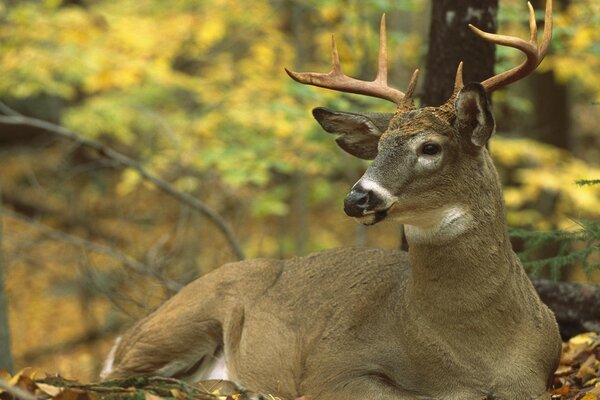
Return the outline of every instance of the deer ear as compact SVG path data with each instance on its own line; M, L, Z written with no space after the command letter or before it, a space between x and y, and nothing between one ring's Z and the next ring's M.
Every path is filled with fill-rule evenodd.
M312 110L313 115L325 131L337 135L336 142L342 149L352 155L362 159L372 160L376 157L378 142L382 134L386 129L393 114L375 113L361 113L339 112L320 107Z
M476 146L481 147L485 145L492 134L495 127L495 122L487 96L484 87L479 83L469 83L463 87L457 96L455 104L457 129L463 135L470 137L470 142Z

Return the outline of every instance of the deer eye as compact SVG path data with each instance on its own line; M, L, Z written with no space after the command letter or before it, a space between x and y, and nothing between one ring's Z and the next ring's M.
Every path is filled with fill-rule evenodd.
M421 151L423 154L430 155L434 155L438 154L441 150L441 146L439 144L433 143L425 143L422 147Z

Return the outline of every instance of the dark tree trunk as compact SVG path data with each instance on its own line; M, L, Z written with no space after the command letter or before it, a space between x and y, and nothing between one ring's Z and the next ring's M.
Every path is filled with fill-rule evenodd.
M534 129L529 130L533 133L532 138L564 149L570 149L570 113L568 88L566 84L557 81L553 70L535 73L528 79L533 90L534 120ZM566 0L559 0L556 5L559 10L563 10L569 5L570 1ZM535 8L540 10L544 8L545 1L538 0L534 0L533 4ZM544 28L544 21L538 19L537 22L539 32Z
M464 69L463 74L465 83L474 81L479 82L493 75L495 58L495 49L494 45L484 41L473 34L468 27L469 23L487 32L497 32L497 20L498 0L434 0L431 9L429 45L425 74L423 104L429 106L441 105L450 97L453 88L457 67L460 61L464 61Z

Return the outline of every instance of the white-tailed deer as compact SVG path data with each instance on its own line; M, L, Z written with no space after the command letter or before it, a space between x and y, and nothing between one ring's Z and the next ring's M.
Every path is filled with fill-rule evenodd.
M523 400L549 397L544 390L558 362L561 344L554 316L538 297L511 246L507 232L502 192L496 171L485 146L495 127L486 95L531 73L543 59L551 39L552 4L547 0L544 37L538 48L534 11L530 4L530 41L472 30L483 39L522 50L528 58L519 66L480 83L463 84L459 65L453 96L442 106L414 109L411 97L418 76L416 70L406 94L387 86L385 25L382 17L378 74L374 82L357 81L342 74L334 42L333 48L334 68L329 74L287 72L298 82L386 99L398 105L394 114L349 113L317 108L312 113L326 131L337 135L336 142L349 153L373 161L345 199L345 213L367 226L389 218L405 224L410 251L355 248L336 249L287 260L258 259L228 264L196 280L128 331L116 345L103 377L111 378L135 375L163 375L191 379L205 379L222 357L228 377L253 391L268 393L290 400L302 395L318 400L379 399L490 399Z

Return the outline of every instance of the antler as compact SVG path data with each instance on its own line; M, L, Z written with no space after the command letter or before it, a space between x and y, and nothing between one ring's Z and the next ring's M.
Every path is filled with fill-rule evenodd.
M365 95L384 99L395 103L399 106L403 104L405 97L410 97L408 92L412 92L416 84L418 70L415 71L409 85L409 90L406 94L387 85L387 45L386 34L385 13L381 17L380 29L379 50L377 75L374 81L364 81L349 77L342 72L334 36L332 36L332 47L333 69L328 73L300 72L302 73L295 72L285 69L288 75L297 82L339 91Z
M537 28L534 10L530 2L528 2L529 12L530 38L528 42L517 37L488 33L481 30L470 24L468 25L474 33L485 40L493 43L518 49L525 53L528 58L518 66L487 79L481 83L488 93L510 84L523 78L533 72L542 61L548 49L552 35L552 0L546 0L546 5L544 25L544 32L541 46L538 47L537 34Z

